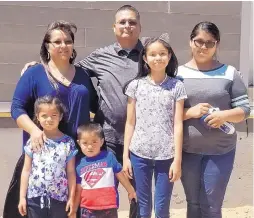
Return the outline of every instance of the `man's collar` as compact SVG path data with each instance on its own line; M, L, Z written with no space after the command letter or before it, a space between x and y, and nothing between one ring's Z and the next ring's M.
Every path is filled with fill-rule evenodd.
M135 50L139 52L142 50L143 46L140 40L139 39L136 45L132 50ZM121 45L117 42L114 43L114 48L117 53L120 54L118 53L125 50L120 46Z

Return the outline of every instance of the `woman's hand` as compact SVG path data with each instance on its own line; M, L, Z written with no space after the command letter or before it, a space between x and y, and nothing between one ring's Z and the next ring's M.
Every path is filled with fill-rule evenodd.
M34 128L31 132L30 137L32 148L33 151L36 152L40 151L43 146L45 141L46 141L46 137L45 133L38 128Z
M190 116L193 118L199 118L208 113L209 108L213 107L210 104L206 103L200 103L194 106L189 109Z
M133 175L131 162L129 158L128 157L124 157L123 160L123 170L125 174L129 179L133 179Z
M19 202L18 207L19 213L22 215L20 216L24 216L27 215L27 211L26 207L27 209L26 199L25 198L21 198Z
M178 180L179 178L180 180L181 174L181 162L179 161L174 160L170 167L169 174L170 182L174 182Z
M219 128L222 124L226 122L225 113L226 112L220 111L215 111L213 112L204 119L204 120L210 127L215 128Z

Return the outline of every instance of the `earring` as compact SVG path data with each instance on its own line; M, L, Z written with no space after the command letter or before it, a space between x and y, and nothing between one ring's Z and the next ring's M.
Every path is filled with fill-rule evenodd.
M47 59L50 60L50 55L48 51L47 54Z
M216 52L213 56L213 60L217 61L218 59L217 60L217 55Z

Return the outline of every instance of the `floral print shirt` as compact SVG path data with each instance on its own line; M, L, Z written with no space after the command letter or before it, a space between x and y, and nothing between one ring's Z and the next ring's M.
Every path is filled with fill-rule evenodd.
M130 97L136 100L136 122L134 132L131 140L129 150L138 156L144 158L158 160L166 160L174 157L174 136L173 132L175 108L176 101L187 98L186 92L183 84L179 79L168 77L159 85L154 84L150 79L149 76L138 79L136 79L129 83L125 94Z
M32 167L31 172L29 178L29 182L27 194L27 198L32 198L42 196L46 196L61 201L67 201L68 197L68 184L66 172L66 166L67 162L73 158L77 154L78 150L76 148L74 140L70 136L65 135L58 139L53 140L51 139L47 139L42 150L37 153L32 151L31 146L30 139L24 148L26 154L32 158Z

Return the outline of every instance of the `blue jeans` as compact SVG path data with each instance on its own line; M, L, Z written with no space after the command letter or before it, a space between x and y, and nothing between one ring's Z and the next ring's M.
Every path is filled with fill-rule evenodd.
M189 153L183 152L182 161L182 178L181 178L185 193L187 202L187 218L222 218L222 214L221 210L226 189L233 167L234 160L235 156L235 149L223 155L205 155Z
M50 202L48 198L44 197L43 196L44 204L42 209L41 206L41 197L37 197L33 198L27 199L27 214L28 218L68 218L67 213L65 210L66 206L66 202L57 201L57 200L50 198Z
M139 208L139 216L142 218L150 218L152 211L152 177L154 171L155 183L155 190L154 203L155 207L154 207L156 218L169 218L169 211L170 201L172 193L173 185L169 180L169 170L173 159L165 160L154 160L142 158L132 153L131 152L130 157L133 169L136 185L136 190Z

